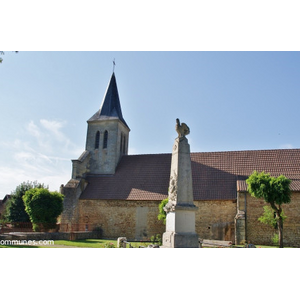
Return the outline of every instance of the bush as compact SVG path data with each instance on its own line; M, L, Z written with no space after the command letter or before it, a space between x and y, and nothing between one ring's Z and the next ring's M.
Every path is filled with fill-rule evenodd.
M274 235L272 239L272 241L274 245L278 245L279 241L279 235L275 233L274 234Z
M156 244L161 246L162 244L162 238L161 234L155 234L153 237L152 235L150 239L153 244Z
M25 210L29 216L31 222L32 222L34 231L48 231L49 229L56 228L57 217L62 213L63 207L63 195L57 192L50 192L49 190L42 188L35 188L26 192L23 199L25 206Z
M168 202L168 198L167 198L163 200L162 200L160 204L159 205L159 209L158 220L163 220L164 224L166 224L166 213L164 209L165 206Z
M23 223L30 222L30 219L27 213L26 214L24 203L22 198L28 190L36 188L48 188L42 183L38 183L37 181L31 182L27 181L22 183L18 186L16 188L11 194L11 198L8 200L8 204L6 206L5 212L3 217L5 222L11 222L16 223L21 222Z

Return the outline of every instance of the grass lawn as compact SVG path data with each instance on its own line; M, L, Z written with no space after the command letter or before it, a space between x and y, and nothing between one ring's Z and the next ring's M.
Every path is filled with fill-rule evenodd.
M0 245L0 248L116 248L117 246L117 240L92 239L87 239L85 240L78 240L74 241L64 240L56 240L54 241L54 245ZM147 247L150 243L142 242L130 242L133 247L137 249L140 245L141 246Z
M86 240L69 241L67 240L59 240L55 241L55 245L54 246L59 247L74 247L95 248L116 248L117 246L117 240L113 240L95 239L88 239ZM140 246L148 247L146 246L150 244L149 242L130 242L130 243L134 248L138 248ZM47 246L48 248L53 246ZM129 244L127 247L129 248Z
M54 241L54 245L0 245L0 248L116 248L117 246L117 240L97 239L87 239L85 240L78 240L74 241L64 240L56 240ZM147 246L152 243L146 242L130 242L133 248L139 248L139 246L147 247ZM256 245L256 248L279 248L278 246L274 246ZM236 246L231 247L233 248L244 248L244 246L242 245L238 245ZM127 245L127 248L129 248L129 245ZM289 247L284 247L287 248L291 248ZM203 248L207 248L209 247L205 247Z
M115 248L117 245L117 241L113 240L109 240L91 239L87 239L85 240L78 240L74 241L64 240L56 240L54 246L58 247L71 247L98 248L105 248L106 244L108 244L110 243L114 245ZM53 246L45 246L48 248L53 247Z

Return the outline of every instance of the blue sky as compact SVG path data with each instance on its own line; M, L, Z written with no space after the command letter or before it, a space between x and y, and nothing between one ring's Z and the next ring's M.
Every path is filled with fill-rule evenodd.
M1 50L6 50L3 62L0 66L0 150L0 200L24 180L37 180L49 185L51 190L57 190L61 183L66 183L71 177L71 159L77 159L84 149L87 126L86 122L99 108L112 72L112 59L116 59L116 76L124 118L131 128L129 149L132 154L170 152L176 133L174 129L176 117L190 126L191 133L188 137L192 151L225 151L251 149L299 148L299 52L198 52L205 50L211 51L300 50L298 0L277 1L261 0L245 1L231 0L201 1L197 0L175 1L99 1L55 0L49 1L23 0L1 2ZM262 265L273 268L270 252L253 252L245 262L243 253L227 253L217 261L214 253L205 253L205 257L193 256L189 250L188 256L181 252L182 262L178 256L178 251L168 253L169 260L178 262L167 267L186 274L190 266L204 270L195 277L182 278L183 284L196 287L200 279L206 288L201 293L214 290L216 279L221 287L220 297L229 283L223 277L210 280L220 266L230 275L235 276L235 269L230 268L233 261L242 260L247 273L241 277L243 281L257 279L251 290L262 292L267 279L257 271ZM89 254L81 256L92 259L84 267L102 268L110 272L112 262L120 258L130 280L135 279L140 262L136 253L113 256L105 262ZM45 261L58 277L57 265L66 271L71 284L76 280L82 268L73 262L79 255L68 252L66 256L61 252L52 259ZM148 253L147 260L142 259L145 271L143 275L144 281L150 282L154 278L162 282L164 273L155 272L153 266L161 257ZM100 278L108 287L115 288L107 279L107 271L105 277L87 277L89 286L97 286ZM27 271L40 269L40 261L36 252L29 263ZM11 268L11 260L7 259L6 277L14 276L15 268ZM192 296L199 291L192 288L175 290ZM125 287L129 286L122 273L114 272L113 276L121 276L119 282ZM75 293L94 296L95 290L79 289ZM284 296L296 294L291 283L284 290ZM283 272L289 264L295 267L295 259L291 254ZM63 50L72 52L25 52L40 50ZM158 288L159 293L169 297L172 291ZM111 50L140 50L144 52L111 52ZM74 50L83 51L95 50L108 52L74 52ZM192 261L186 263L186 257L193 257ZM64 273L61 283L68 281ZM7 50L19 50L18 55ZM165 52L146 52L157 50Z
M299 118L300 104L300 52L203 52L199 51L175 52L123 52L30 52L22 51L18 53L6 52L0 67L0 105L2 114L0 122L1 129L0 134L1 154L0 159L0 198L9 193L21 182L29 180L37 180L46 184L53 190L57 190L61 183L66 183L71 177L71 159L76 159L84 150L87 126L86 122L99 108L112 72L112 60L116 61L115 71L123 115L130 128L129 154L170 153L176 133L174 128L176 117L188 124L192 132L188 137L192 152L292 148L300 148Z

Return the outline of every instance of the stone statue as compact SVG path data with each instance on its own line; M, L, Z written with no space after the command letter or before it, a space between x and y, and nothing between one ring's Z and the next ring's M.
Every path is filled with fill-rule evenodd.
M168 197L169 200L167 204L165 205L164 210L166 212L174 211L177 200L177 175L175 171L174 172L173 176L170 176L169 190Z
M166 230L163 235L163 247L168 248L199 248L198 236L195 230L195 213L198 208L194 205L192 179L192 174L190 148L187 138L185 136L191 133L189 127L183 123L181 125L179 119L176 119L176 129L178 136L174 141L171 164L170 177L168 196L168 202L165 206L164 209L166 213Z
M180 124L180 121L177 117L176 121L176 125L175 128L178 134L178 138L183 137L189 134L190 132L190 130L188 126L184 123Z

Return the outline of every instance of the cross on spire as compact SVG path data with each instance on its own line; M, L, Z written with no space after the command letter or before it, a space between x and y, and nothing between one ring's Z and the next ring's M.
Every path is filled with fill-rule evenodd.
M113 72L114 74L115 64L115 58L113 61Z

